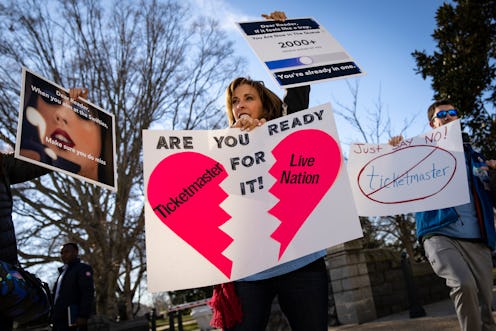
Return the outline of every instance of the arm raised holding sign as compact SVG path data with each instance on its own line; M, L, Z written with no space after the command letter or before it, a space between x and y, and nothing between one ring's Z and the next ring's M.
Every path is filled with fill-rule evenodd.
M264 330L268 320L274 296L278 295L279 302L293 330L303 330L326 331L328 316L328 289L327 272L324 260L325 249L280 265L256 274L234 282L235 290L239 297L243 316L238 324L221 325L226 330L232 331L247 330ZM288 89L283 101L261 82L244 77L238 77L231 82L226 90L226 108L227 116L230 127L248 131L255 129L268 121L281 117L287 114L308 108L310 87L306 86ZM261 15L266 18L283 21L287 18L284 12L275 11L269 15ZM300 291L301 284L305 284L305 291Z
M46 174L51 171L46 169L25 161L15 158L13 154L8 154L0 153L0 201L2 201L0 209L0 240L2 248L0 251L0 260L13 265L18 265L17 245L14 224L12 218L13 198L10 185L28 181ZM0 330L12 330L13 326L13 320L6 316L2 316L0 323ZM73 93L77 94L79 92L75 91Z

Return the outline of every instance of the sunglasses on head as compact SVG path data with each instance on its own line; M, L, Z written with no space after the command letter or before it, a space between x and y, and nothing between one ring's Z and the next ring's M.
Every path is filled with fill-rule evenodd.
M458 116L458 111L455 109L451 109L447 110L442 110L436 113L432 118L433 121L436 118L442 119L449 115L452 117Z

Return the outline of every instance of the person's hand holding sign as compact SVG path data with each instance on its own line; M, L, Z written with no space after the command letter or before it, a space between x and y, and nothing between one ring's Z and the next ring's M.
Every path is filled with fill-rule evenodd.
M280 11L275 11L268 15L266 14L262 14L261 16L268 20L270 19L283 22L283 20L284 22L287 18L284 12Z
M256 127L262 125L267 121L263 118L259 119L250 117L250 115L244 114L230 127L235 128L239 128L243 131L250 131Z
M393 147L398 145L399 144L403 141L403 139L402 135L397 135L399 136L394 136L389 139L388 143L392 146L393 146Z
M234 128L239 128L243 131L250 131L257 127L262 125L266 122L264 106L260 97L261 91L263 87L263 83L261 82L254 81L250 84L242 85L232 89L232 96L231 103L234 123L229 127ZM278 21L285 21L287 17L283 11L275 11L270 14L262 14L262 17Z
M47 151L42 141L44 141L44 133L46 129L46 124L44 120L38 111L34 111L28 107L26 114L27 120L33 125L37 126L42 132L39 133L40 136L38 141L34 141L27 144L22 145L20 154L31 159L39 161L46 159ZM69 94L70 98L75 100L79 98L87 98L88 92L87 88L78 87L74 87L69 89ZM55 157L49 150L47 153L51 155L51 159ZM38 101L42 104L43 100L40 96L40 101ZM45 97L46 100L50 100L49 98Z
M76 100L80 97L80 98L87 99L88 93L88 88L76 87L74 88L70 88L69 91L69 95L71 99Z

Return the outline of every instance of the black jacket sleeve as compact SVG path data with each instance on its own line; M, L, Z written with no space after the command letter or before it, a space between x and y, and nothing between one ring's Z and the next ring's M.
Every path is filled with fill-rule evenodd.
M81 264L81 268L80 268L77 276L78 280L77 284L78 284L80 296L79 309L79 316L84 318L88 318L92 312L92 306L94 298L94 288L93 271L90 265L85 264Z
M15 158L13 154L3 154L2 157L5 174L9 178L10 184L14 184L23 182L28 181L46 174L52 171L51 170L41 167L31 163L20 160Z
M492 169L487 173L489 173L490 183L491 194L493 199L493 205L496 209L496 170Z
M308 108L309 104L310 85L305 85L307 86L303 86L292 88L286 89L286 94L284 98L284 102L287 106L287 114L291 114L298 111L303 110Z

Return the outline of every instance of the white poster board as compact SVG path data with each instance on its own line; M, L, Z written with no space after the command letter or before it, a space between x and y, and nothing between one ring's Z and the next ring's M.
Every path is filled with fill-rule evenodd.
M144 130L143 135L145 191L146 197L145 210L148 287L151 292L200 287L238 279L343 242L361 237L362 231L353 201L330 105L326 104L270 121L250 132L233 129L193 131Z
M350 148L348 166L350 180L357 209L360 216L377 216L392 215L445 208L464 204L469 202L468 183L460 124L459 119L426 133L404 140L397 146L392 146L388 144L353 144Z
M302 18L298 19L289 19L283 22L270 20L236 23L242 34L266 68L282 88L287 88L325 81L362 75L365 73L334 37L312 18Z

